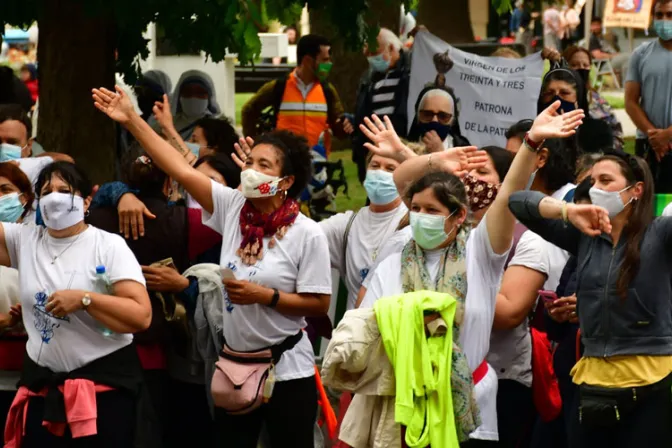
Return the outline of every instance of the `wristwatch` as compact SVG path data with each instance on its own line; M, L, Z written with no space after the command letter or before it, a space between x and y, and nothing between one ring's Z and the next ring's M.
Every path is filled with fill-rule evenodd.
M87 293L86 293L81 300L83 307L86 310L91 303L92 301L90 295Z
M273 294L271 302L269 305L270 308L275 308L280 298L280 295L278 289L274 288L273 289Z

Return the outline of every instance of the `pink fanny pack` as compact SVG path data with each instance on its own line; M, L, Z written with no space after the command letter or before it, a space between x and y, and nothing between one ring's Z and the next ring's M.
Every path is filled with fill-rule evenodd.
M215 406L223 409L230 414L237 415L250 413L269 400L272 394L275 378L274 369L284 352L292 349L303 337L303 331L299 331L296 335L290 336L281 343L261 350L249 352L241 352L233 350L225 342L219 357L211 384L211 392Z

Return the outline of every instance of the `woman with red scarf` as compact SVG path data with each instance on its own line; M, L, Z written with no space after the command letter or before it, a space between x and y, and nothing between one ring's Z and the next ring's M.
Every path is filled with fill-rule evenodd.
M309 340L301 331L305 324L305 316L323 315L327 312L331 293L330 259L327 239L317 224L300 213L296 199L306 186L311 174L311 155L305 139L287 132L277 131L261 136L255 144L249 139L241 142L245 167L241 175L241 192L218 184L193 168L166 142L160 137L135 113L129 100L122 91L112 92L106 89L94 89L96 107L127 128L141 144L158 166L183 186L202 207L204 223L223 235L223 243L220 261L226 292L223 307L223 334L227 346L236 351L254 351L273 346L281 346L284 351L274 369L274 388L267 402L252 412L242 415L232 415L219 408L214 411L221 440L218 445L237 448L256 447L262 424L266 426L272 446L313 447L313 427L317 412L317 396L315 384L313 352Z

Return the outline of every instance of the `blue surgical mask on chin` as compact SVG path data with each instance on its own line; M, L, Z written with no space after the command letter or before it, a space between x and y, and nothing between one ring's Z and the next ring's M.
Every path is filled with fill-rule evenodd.
M421 136L423 136L427 133L431 131L435 131L443 142L447 136L451 134L451 129L450 125L442 124L436 121L432 121L427 123L420 122L418 123L419 129Z
M659 38L664 41L668 41L672 40L672 21L666 20L654 20L654 29Z
M368 57L368 62L373 72L379 73L383 73L387 72L390 66L390 61L386 60L382 53L377 55Z
M20 195L15 192L0 197L0 222L16 223L24 212L25 211L24 206L19 199Z
M433 250L445 242L455 229L455 227L448 233L445 232L445 221L451 217L455 212L448 216L425 214L426 213L410 212L410 224L412 231L414 240L422 249L429 250Z
M22 148L20 146L6 143L0 143L0 162L4 162L21 159Z
M536 169L530 176L528 180L528 182L525 188L525 190L530 190L533 184L536 177L537 171L538 173L538 169Z
M575 103L566 101L560 97L556 95L551 101L545 104L543 108L544 110L550 106L557 101L560 101L560 107L558 111L560 113L567 113L573 111L577 109Z
M399 196L398 191L393 179L393 173L392 173L378 169L367 171L365 180L363 185L372 204L379 205L384 205L389 204L396 200Z
M199 156L201 146L199 144L190 142L185 142L186 145L189 149L196 157L200 157L200 154Z

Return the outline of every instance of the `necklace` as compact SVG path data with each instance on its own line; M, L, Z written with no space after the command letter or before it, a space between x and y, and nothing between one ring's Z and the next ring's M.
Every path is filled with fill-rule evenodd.
M69 249L79 240L81 236L84 232L81 232L65 249L61 251L58 255L54 256L49 249L46 242L46 238L43 239L43 241L47 254L52 258L51 263L51 265L54 265L57 260Z

